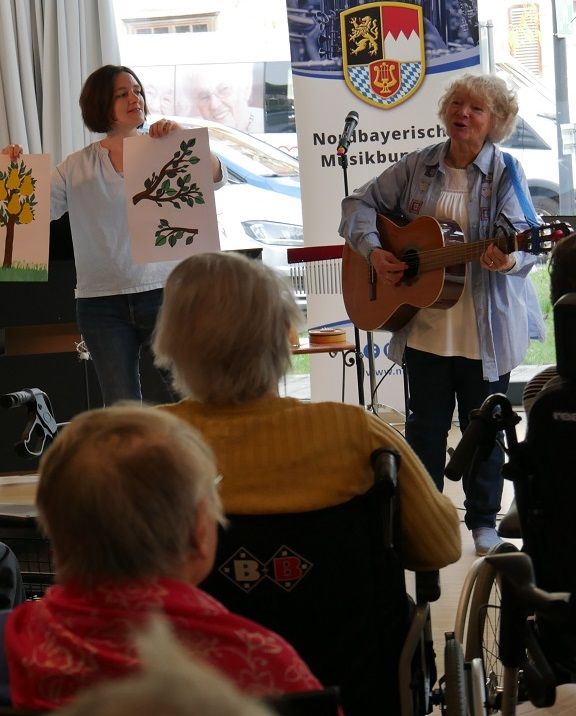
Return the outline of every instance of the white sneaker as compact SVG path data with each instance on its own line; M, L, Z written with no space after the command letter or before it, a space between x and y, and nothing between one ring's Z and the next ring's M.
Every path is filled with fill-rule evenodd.
M502 539L499 537L495 528L487 527L472 528L472 534L474 541L476 554L480 556L486 555L493 547L501 543Z

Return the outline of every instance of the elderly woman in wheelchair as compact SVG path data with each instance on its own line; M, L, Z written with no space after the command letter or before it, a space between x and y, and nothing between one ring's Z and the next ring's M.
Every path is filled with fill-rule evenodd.
M217 522L223 520L217 489L217 470L212 452L197 431L171 415L145 407L124 405L86 412L76 416L57 436L42 460L36 501L40 522L47 532L54 554L57 581L41 599L20 604L6 619L4 638L12 702L18 708L51 710L73 699L78 691L107 678L123 676L136 672L140 665L132 641L133 633L154 614L163 614L179 640L191 651L234 682L243 693L261 696L321 689L321 685L296 652L277 634L227 609L197 586L212 569L216 548Z
M440 494L423 466L400 433L360 406L331 402L310 402L279 396L278 387L291 361L290 331L303 319L290 291L280 276L261 263L230 252L195 255L178 264L168 279L153 345L157 364L171 371L176 389L185 397L180 403L162 407L199 429L215 452L222 475L221 498L232 527L221 533L217 568L206 586L227 604L280 632L296 647L323 683L339 685L346 716L363 716L387 709L399 714L398 660L409 622L409 602L404 581L404 568L433 571L459 559L461 547L459 517L449 498ZM398 520L385 528L382 507L385 500L376 484L370 454L382 448L395 452L398 463Z

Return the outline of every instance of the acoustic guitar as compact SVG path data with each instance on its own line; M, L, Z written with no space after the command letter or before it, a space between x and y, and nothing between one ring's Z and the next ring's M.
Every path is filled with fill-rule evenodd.
M391 331L400 330L422 307L449 308L457 302L464 287L466 264L479 258L490 244L494 244L505 253L520 251L540 254L550 251L555 241L571 233L572 229L568 224L560 222L539 226L516 235L496 237L475 242L465 242L462 230L455 222L423 216L403 225L381 214L376 217L381 246L409 265L400 284L392 285L379 281L375 271L366 259L345 244L343 250L342 277L344 303L349 317L358 328L368 331L381 329Z

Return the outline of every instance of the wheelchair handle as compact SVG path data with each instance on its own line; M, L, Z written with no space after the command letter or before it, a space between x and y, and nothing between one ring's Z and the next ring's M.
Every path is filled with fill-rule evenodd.
M471 411L469 423L464 432L460 441L452 453L444 473L447 478L457 482L471 465L474 470L478 463L487 459L495 446L497 433L501 430L505 431L509 446L517 444L515 426L521 419L513 410L509 400L504 394L497 393L486 398L481 407Z
M28 419L20 440L14 447L17 454L21 457L40 457L47 443L53 439L59 427L54 416L51 402L46 393L37 388L31 388L0 395L0 407L10 408L26 406L28 414Z
M7 409L31 404L32 403L36 403L37 397L41 395L45 397L45 393L39 389L35 388L32 388L5 394L0 397L0 407L7 408Z
M374 474L374 482L382 485L385 489L384 491L387 496L391 497L396 493L398 478L398 471L400 463L400 454L394 450L386 448L378 448L371 453L370 457L370 461Z

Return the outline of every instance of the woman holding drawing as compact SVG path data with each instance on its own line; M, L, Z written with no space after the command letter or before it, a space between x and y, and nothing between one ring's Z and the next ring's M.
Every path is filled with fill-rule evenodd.
M507 391L511 370L522 362L531 337L543 337L543 322L528 275L536 257L522 252L506 253L489 241L470 250L466 274L461 297L450 309L422 308L407 324L395 331L390 346L390 357L398 363L406 362L409 388L409 410L405 435L441 490L443 486L448 436L456 403L461 432L467 427L470 411L479 407L489 394ZM510 172L515 168L526 199L530 201L524 173L514 159L511 168L496 145L513 130L518 106L514 93L498 77L465 75L453 82L440 100L439 114L448 135L448 141L411 153L343 200L340 232L353 249L368 260L385 286L399 287L409 266L391 251L382 249L376 225L376 214L402 215L410 221L426 216L455 221L463 231L467 243L489 240L500 223L519 231L528 227ZM494 525L502 494L502 451L496 447L486 462L482 463L475 477L464 474L466 524L473 533L477 554L484 554L499 541Z
M65 213L69 213L77 276L76 298L78 326L92 358L106 406L124 399L142 400L138 359L142 348L148 345L162 299L162 288L175 262L134 264L131 257L123 168L123 143L125 138L137 136L146 119L147 109L143 86L133 71L123 66L105 65L91 74L85 82L80 97L80 106L85 125L93 132L106 134L104 138L67 157L53 172L51 179L51 219L57 219ZM163 118L150 126L149 137L162 138L180 128L177 123ZM226 182L226 174L217 157L211 154L212 174L216 189ZM3 150L15 160L23 150L17 145L12 145Z

